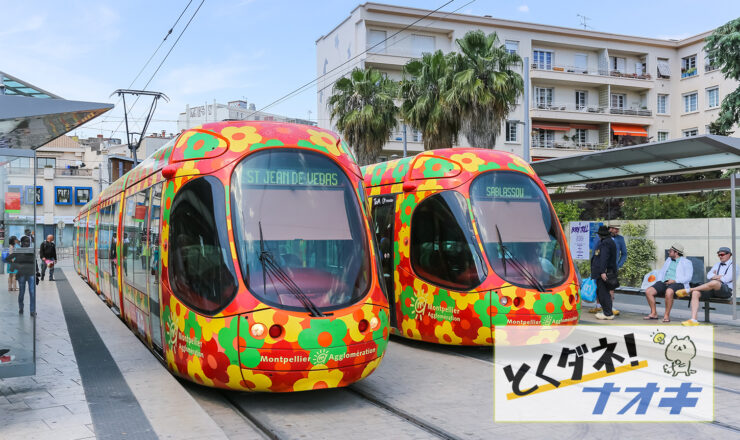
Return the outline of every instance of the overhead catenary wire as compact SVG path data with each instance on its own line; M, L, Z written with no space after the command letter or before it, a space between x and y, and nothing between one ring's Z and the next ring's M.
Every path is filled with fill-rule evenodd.
M201 0L201 2L193 13L185 26L180 33L175 41L172 45L167 53L142 89L142 90L146 90L146 89L157 74L173 50L177 45L181 38L192 22L195 17L198 13L205 1L206 0ZM112 131L110 137L112 137L120 128L123 122L118 124L116 129ZM131 106L132 110L138 101L139 97L138 96L134 102ZM190 4L188 2L188 7ZM183 14L185 11L183 9ZM178 17L178 22L180 19Z
M164 44L169 36L171 35L174 29L177 25L186 11L191 5L193 0L189 0L187 4L183 9L177 19L174 23L169 29L158 46L131 82L127 88L130 89L134 86L133 85L143 72ZM106 115L102 122L104 123L112 118L110 115ZM115 105L117 106L121 101L120 95L119 98Z

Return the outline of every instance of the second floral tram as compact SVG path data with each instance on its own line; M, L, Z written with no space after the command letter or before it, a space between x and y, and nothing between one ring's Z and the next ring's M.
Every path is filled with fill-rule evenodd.
M82 209L75 222L75 270L175 374L206 386L239 390L284 392L345 386L370 374L380 363L389 337L388 305L367 215L362 176L347 147L334 133L309 126L263 122L240 121L208 124L186 131L110 186Z
M547 339L547 333L537 330L552 325L569 325L578 323L580 304L577 276L558 220L544 186L527 163L515 155L493 150L456 148L429 151L410 157L368 166L363 169L381 256L383 274L391 305L391 324L397 334L408 338L444 344L467 345L491 345L494 341L515 344L537 343ZM524 331L520 326L531 326L532 331ZM506 331L516 325L520 331Z

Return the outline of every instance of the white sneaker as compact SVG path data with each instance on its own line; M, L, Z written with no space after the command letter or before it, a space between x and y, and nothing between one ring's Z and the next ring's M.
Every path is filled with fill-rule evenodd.
M601 312L600 312L595 315L596 320L597 319L602 320L612 320L614 319L614 315L610 315L610 316L605 315Z

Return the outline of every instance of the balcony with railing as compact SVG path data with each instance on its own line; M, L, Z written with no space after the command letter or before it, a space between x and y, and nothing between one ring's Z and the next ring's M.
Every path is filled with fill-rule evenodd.
M602 150L610 148L608 144L588 142L570 142L549 140L533 139L531 144L531 148L540 148L564 150L585 151L593 151Z
M633 79L646 80L651 80L652 78L650 74L646 73L621 71L619 70L607 70L599 69L595 70L577 66L536 63L531 63L531 70L559 72L581 75L591 75Z
M573 103L539 103L535 102L531 105L533 110L541 110L557 112L573 112L597 114L603 113L632 116L652 116L652 111L644 107L632 107L628 108L624 107L610 107L591 105L581 105Z

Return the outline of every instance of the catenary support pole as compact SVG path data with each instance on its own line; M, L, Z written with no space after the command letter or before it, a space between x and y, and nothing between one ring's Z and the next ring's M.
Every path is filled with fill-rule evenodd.
M523 98L524 102L523 149L523 158L526 162L530 162L530 125L529 92L530 86L529 81L529 57L525 57L523 66L524 82L524 94Z

